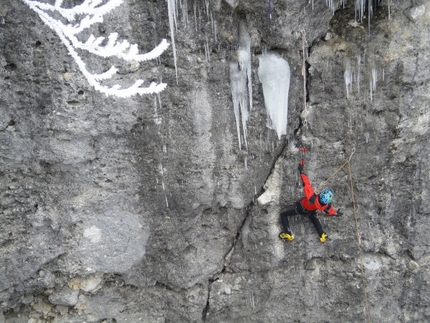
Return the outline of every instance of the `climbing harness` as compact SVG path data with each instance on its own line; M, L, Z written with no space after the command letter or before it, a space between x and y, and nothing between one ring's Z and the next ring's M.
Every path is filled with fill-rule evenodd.
M343 164L325 181L320 185L318 189L319 189L339 172L344 166L348 165L350 185L351 196L353 207L355 223L356 230L356 234L358 245L358 250L360 258L361 266L361 274L363 287L364 301L365 299L366 318L367 322L370 323L370 316L368 300L366 282L363 255L361 245L361 238L359 230L357 210L354 194L352 173L351 166L351 161L352 157L355 152L355 147L353 147L350 155L347 161Z

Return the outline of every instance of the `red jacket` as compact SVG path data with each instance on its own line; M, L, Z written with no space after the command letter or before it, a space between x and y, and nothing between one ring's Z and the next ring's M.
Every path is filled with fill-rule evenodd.
M321 204L318 195L316 195L314 190L307 175L305 174L300 174L301 178L303 182L304 197L301 201L303 208L310 211L314 211L318 210L324 212L328 216L337 215L337 212L333 208L330 203L328 204Z

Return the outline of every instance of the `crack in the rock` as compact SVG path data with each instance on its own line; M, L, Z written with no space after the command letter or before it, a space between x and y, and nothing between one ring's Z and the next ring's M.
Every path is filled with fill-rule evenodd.
M219 279L217 278L215 279L209 279L208 285L207 289L208 288L207 298L205 307L203 308L202 315L202 323L203 323L206 321L206 317L208 313L210 305L210 301L211 289L212 283Z
M265 192L264 187L265 184L272 174L274 170L277 161L283 154L288 144L288 139L284 139L281 147L273 160L270 170L264 181L263 185L260 189L253 197L249 204L246 208L246 214L240 225L237 230L236 235L232 243L232 246L227 253L224 258L224 265L221 273L224 273L229 264L229 260L236 246L236 244L240 236L244 226L250 215L249 209L252 209L259 197Z
M286 148L288 144L288 139L284 138L281 147L273 160L270 170L267 175L263 185L257 193L253 197L250 203L246 208L246 214L240 225L237 230L235 238L233 240L231 247L224 257L224 263L221 271L213 275L211 279L209 279L208 286L208 291L206 305L203 309L202 314L202 322L204 323L210 306L210 302L211 290L212 283L218 280L218 275L226 272L230 262L230 258L234 251L236 246L236 244L241 235L243 228L250 216L249 210L252 209L255 204L257 199L265 192L264 187L265 184L272 174L274 170L277 160L282 157Z

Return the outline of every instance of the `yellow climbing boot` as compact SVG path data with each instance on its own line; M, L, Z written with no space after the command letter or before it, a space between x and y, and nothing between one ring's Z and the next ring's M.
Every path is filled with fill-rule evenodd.
M282 234L281 232L279 236L281 239L285 239L289 241L293 241L294 240L294 236L291 234L286 233L282 232Z
M328 235L324 233L323 233L320 238L320 241L323 243L325 243L327 238L328 238Z

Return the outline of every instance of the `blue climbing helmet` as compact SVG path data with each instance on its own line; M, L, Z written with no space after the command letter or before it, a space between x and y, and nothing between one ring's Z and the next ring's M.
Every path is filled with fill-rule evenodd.
M332 200L333 196L333 192L330 190L326 190L328 189L324 190L319 194L319 199L321 203L325 204L329 204Z

